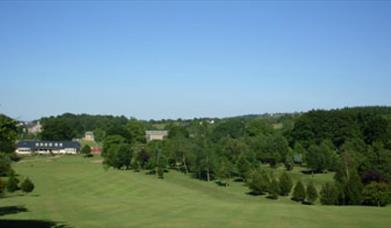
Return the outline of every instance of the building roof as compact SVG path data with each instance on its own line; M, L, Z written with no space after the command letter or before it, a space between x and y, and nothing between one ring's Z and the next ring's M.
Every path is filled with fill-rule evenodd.
M168 135L168 131L166 130L147 130L146 133L146 135L161 135L166 136Z
M16 148L31 148L32 150L43 149L60 149L71 148L80 149L80 143L75 141L50 141L32 140L22 140L16 143Z

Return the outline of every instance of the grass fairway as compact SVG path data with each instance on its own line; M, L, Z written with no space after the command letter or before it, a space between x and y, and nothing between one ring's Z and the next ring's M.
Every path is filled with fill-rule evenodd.
M0 216L0 220L7 219L23 219L46 220L60 222L72 227L334 227L391 227L391 208L359 207L309 206L297 204L286 198L281 198L277 201L246 195L247 189L240 183L232 183L228 188L220 187L213 183L208 183L190 178L184 175L173 171L167 174L165 180L160 180L148 175L131 171L104 170L97 157L88 159L77 156L67 156L59 158L41 158L24 160L14 165L17 172L23 176L30 176L37 188L31 195L16 194L0 199L0 207L13 206L25 207L28 211ZM328 174L316 177L318 185L332 177ZM301 173L294 171L293 175L298 178ZM304 180L311 178L307 175Z

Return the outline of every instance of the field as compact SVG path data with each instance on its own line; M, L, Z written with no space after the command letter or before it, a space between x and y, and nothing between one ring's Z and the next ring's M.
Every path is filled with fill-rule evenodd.
M61 225L73 227L389 227L391 223L391 207L382 208L368 207L341 207L316 205L312 206L298 204L286 198L281 198L276 201L246 194L248 190L241 182L231 182L229 187L225 188L212 183L197 180L171 170L162 181L156 177L131 171L103 170L99 157L87 158L76 156L29 158L18 163L13 166L21 176L29 176L36 185L35 191L27 195L19 193L8 195L0 200L0 220L6 221L11 220L22 220L51 221ZM314 176L315 183L319 186L322 182L332 179L332 174L323 174ZM300 178L307 182L312 175L304 175L296 168L292 174L295 178Z

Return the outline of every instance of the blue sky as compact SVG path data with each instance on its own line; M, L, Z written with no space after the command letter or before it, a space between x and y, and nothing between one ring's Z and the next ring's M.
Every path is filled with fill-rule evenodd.
M19 119L27 120L66 112L123 115L144 119L209 117L219 117L270 112L289 112L309 110L315 108L335 108L347 106L376 105L391 105L391 2L374 1L324 1L318 2L300 1L198 2L158 2L95 2L91 1L81 2L14 2L0 1L0 112Z

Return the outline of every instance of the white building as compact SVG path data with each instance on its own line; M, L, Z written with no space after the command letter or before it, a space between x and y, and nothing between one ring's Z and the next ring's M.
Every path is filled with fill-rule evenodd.
M146 132L146 138L149 143L149 141L158 140L163 140L167 135L168 137L168 131L164 130L149 130L147 131Z
M80 148L81 147L79 142L71 141L50 141L30 140L23 140L16 143L16 153L21 155L40 154L75 154L79 152Z

